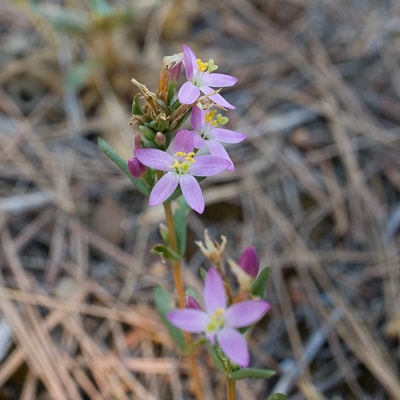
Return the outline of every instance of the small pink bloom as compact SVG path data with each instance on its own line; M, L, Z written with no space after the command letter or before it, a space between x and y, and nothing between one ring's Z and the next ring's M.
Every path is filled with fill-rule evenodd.
M220 157L212 155L196 155L194 151L194 141L188 130L182 130L177 133L172 147L173 155L158 149L145 148L136 150L135 154L141 163L151 168L166 172L153 188L150 194L149 203L150 206L160 204L167 200L173 193L179 184L183 195L189 206L199 213L203 213L205 205L204 198L202 194L200 186L194 176L204 177L216 175L229 167L229 162Z
M168 320L176 326L186 331L194 333L203 333L213 346L216 342L219 345L229 359L241 367L247 367L249 364L249 353L246 341L237 329L248 326L256 322L264 316L271 306L268 302L257 300L248 300L236 303L227 308L225 288L220 274L214 269L210 269L207 274L205 281L203 296L204 298L205 310L193 309L174 310L167 315Z
M178 93L178 98L181 104L193 104L200 96L200 92L210 96L208 97L217 104L228 109L234 109L235 107L224 99L219 93L214 93L216 88L228 87L232 86L237 82L237 78L229 75L210 72L210 63L204 63L197 59L190 47L183 45L184 63L187 81L183 84ZM217 69L214 65L212 69Z

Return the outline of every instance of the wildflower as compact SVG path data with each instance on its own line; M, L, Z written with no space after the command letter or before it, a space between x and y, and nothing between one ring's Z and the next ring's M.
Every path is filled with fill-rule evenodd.
M227 143L239 143L246 139L247 135L239 132L218 127L218 123L222 125L227 122L228 119L220 114L216 115L217 110L212 110L204 111L197 107L193 107L191 115L191 121L194 131L191 131L195 141L194 143L196 148L201 148L206 145L211 154L222 157L230 162L229 170L234 170L234 166L227 152L224 147L220 142Z
M210 155L196 155L194 151L194 141L188 130L181 130L177 134L173 143L173 155L158 149L143 148L135 151L136 157L145 165L154 169L166 172L158 181L150 194L149 203L150 206L160 204L169 198L178 186L180 185L183 195L189 206L199 213L203 213L205 204L199 183L194 176L203 177L216 175L229 167L229 163L221 157Z
M242 367L247 367L249 363L249 352L247 344L241 333L236 329L251 325L263 317L270 307L269 303L261 300L248 300L237 303L227 307L226 300L226 294L222 279L216 269L210 269L206 276L203 295L204 299L205 311L191 308L191 309L176 310L168 313L167 317L170 322L176 326L186 331L194 333L204 333L206 337L213 345L218 344L229 359L236 364Z
M228 87L232 86L237 82L237 78L226 74L213 73L218 67L215 65L213 60L211 60L207 63L202 62L200 59L196 59L195 55L189 46L184 45L183 47L185 71L187 80L182 86L178 93L178 98L181 104L193 104L199 97L201 91L217 104L228 109L234 109L235 107L225 100L214 88Z

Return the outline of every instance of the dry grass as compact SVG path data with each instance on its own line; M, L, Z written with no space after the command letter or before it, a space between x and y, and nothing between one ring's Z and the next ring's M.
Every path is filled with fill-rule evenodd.
M136 89L129 84L132 76L154 88L162 56L179 51L183 42L191 45L203 58L215 58L222 71L239 77L239 86L225 94L238 108L230 115L231 127L249 133L247 144L231 148L238 170L210 180L204 187L208 206L204 216L190 216L190 235L197 240L206 226L214 236L227 235L232 258L250 243L258 248L263 264L273 267L269 295L274 311L254 331L250 342L254 365L278 369L278 376L272 381L243 381L238 384L239 399L265 398L268 391L288 392L290 399L400 399L398 371L400 364L400 265L399 261L400 121L400 7L396 1L261 1L113 1L112 15L96 16L89 2L65 1L63 8L56 2L5 1L0 4L0 266L0 399L190 399L186 362L179 358L152 305L152 289L159 283L171 288L168 267L149 255L149 249L158 241L157 228L163 217L159 208L148 209L145 200L97 149L95 137L104 137L127 158L131 152L134 131L128 125L131 101ZM223 384L204 355L200 363L206 399L223 399ZM203 260L195 248L189 248L185 282L199 288L198 269Z

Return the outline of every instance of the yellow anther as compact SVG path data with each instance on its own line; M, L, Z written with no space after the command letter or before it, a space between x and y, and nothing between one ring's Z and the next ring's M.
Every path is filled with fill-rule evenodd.
M179 151L175 153L175 156L178 157L182 157L186 156L186 153L184 152Z
M195 153L194 152L190 152L186 154L185 159L186 160L192 163L195 162L194 155L195 157Z
M198 69L199 67L200 72L203 72L207 71L208 67L208 63L205 63L200 60L202 59L199 59L195 60L197 61Z
M220 329L224 327L225 322L223 316L224 312L224 308L218 308L210 317L210 319L208 324L205 331L212 332Z
M181 163L180 163L175 159L173 163L170 167L171 168L175 168L173 169L179 168L181 167Z

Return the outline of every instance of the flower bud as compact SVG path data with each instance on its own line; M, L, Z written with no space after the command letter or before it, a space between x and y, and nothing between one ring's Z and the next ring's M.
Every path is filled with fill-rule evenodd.
M186 298L186 302L185 307L187 308L200 310L202 309L200 305L196 299L193 296L189 295Z
M240 257L239 261L239 265L246 273L254 278L257 276L259 269L259 261L255 248L251 246L248 246L243 252Z
M146 171L146 166L141 163L136 157L133 157L128 160L128 168L133 177L138 178L140 178Z
M165 135L161 132L157 132L155 136L155 143L160 147L165 146L166 140L166 139Z

